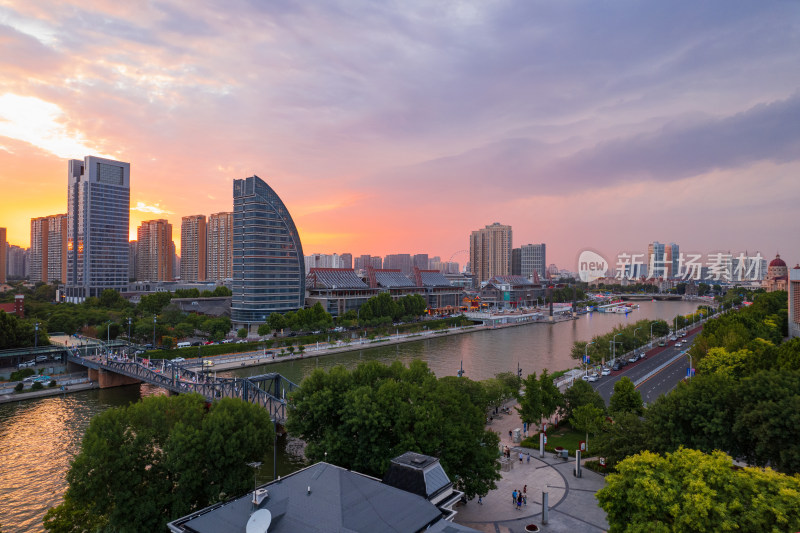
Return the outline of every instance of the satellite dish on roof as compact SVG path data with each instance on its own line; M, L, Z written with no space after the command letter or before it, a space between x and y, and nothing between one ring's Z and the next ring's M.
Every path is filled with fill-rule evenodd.
M266 533L268 530L272 519L270 511L266 509L261 509L251 515L246 525L246 533Z

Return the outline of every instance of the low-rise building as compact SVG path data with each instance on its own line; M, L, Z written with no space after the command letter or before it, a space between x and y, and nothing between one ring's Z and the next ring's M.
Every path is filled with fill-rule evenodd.
M273 533L326 533L330 532L377 533L385 532L478 533L473 529L452 522L455 512L452 507L464 494L456 490L436 458L409 452L393 460L383 480L323 462L318 463L266 484L239 498L207 507L169 523L167 528L174 533L244 533L260 522L262 531Z
M377 295L379 291L369 286L357 275L353 269L335 268L311 268L306 279L306 306L310 307L319 302L325 310L333 316L340 316L351 310L357 311L369 298Z

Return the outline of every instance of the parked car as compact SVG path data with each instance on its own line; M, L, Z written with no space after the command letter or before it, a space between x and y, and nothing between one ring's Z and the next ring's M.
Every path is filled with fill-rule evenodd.
M637 360L638 362L638 355L634 354L628 358L628 362L631 363L635 363Z
M602 376L606 376L610 375L611 371L612 370L607 367L603 367L601 371L601 374Z
M599 378L597 374L595 373L590 373L592 374L587 374L583 376L582 377L583 380L589 382L596 382Z
M48 359L49 358L45 355L39 355L41 356L36 356L35 360L37 364L38 363L46 362Z
M618 361L614 363L614 365L610 368L614 371L618 371L622 369L624 365L619 361Z
M172 360L173 363L177 363L184 362L186 358L178 357L173 359Z

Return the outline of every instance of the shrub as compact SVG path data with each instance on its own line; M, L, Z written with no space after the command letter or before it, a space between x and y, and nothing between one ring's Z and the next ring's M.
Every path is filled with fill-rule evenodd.
M34 382L31 388L32 391L40 390L44 388L43 384L40 382Z
M21 381L19 384L18 382L14 389L16 392L20 392L23 390L24 386L24 385Z
M48 386L48 387L52 388L56 386L57 384L56 380L51 380Z
M23 368L12 373L9 378L10 381L21 381L27 377L35 374L35 371L31 368Z

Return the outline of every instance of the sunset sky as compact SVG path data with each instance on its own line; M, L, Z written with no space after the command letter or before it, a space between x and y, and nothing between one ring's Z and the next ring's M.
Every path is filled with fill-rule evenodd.
M620 250L643 252L651 240L679 243L683 251L759 251L769 259L779 252L792 267L800 253L800 2L459 1L331 1L121 2L117 0L0 1L0 220L12 244L29 246L30 218L66 212L67 159L99 154L131 163L131 236L142 219L169 218L177 242L181 216L231 210L233 179L258 174L283 197L300 231L305 252L369 254L426 253L464 262L469 232L496 221L514 226L514 245L546 241L549 261L573 270L580 249L592 248L613 256Z

